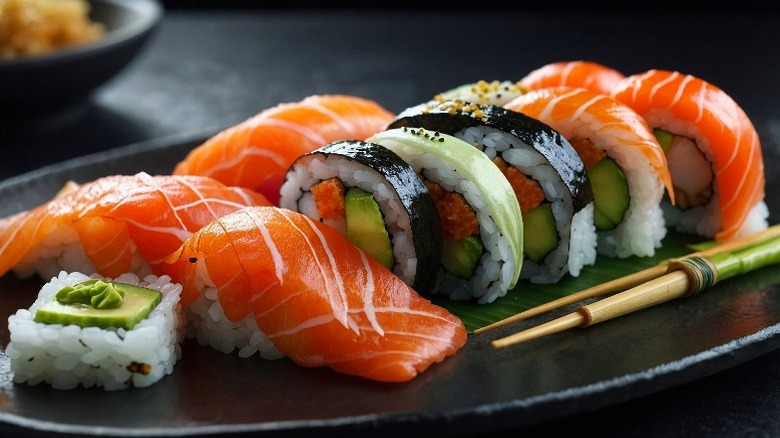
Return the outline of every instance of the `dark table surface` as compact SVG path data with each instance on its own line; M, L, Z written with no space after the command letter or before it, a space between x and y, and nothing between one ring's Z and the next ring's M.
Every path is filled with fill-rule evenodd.
M299 100L311 94L342 93L367 97L396 112L455 86L481 79L515 80L532 70L551 61L585 59L601 62L628 74L655 68L677 70L699 76L727 91L753 119L765 148L780 148L780 79L780 59L774 52L780 20L771 8L714 9L702 10L693 8L646 10L626 8L609 9L439 10L282 10L168 9L162 23L142 53L129 67L78 106L49 118L0 124L0 180L62 160L149 139L221 129L237 123L276 103ZM585 407L580 414L519 431L540 434L567 432L583 436L780 436L780 351L774 351L722 372L593 412ZM770 210L776 215L775 201L769 198Z

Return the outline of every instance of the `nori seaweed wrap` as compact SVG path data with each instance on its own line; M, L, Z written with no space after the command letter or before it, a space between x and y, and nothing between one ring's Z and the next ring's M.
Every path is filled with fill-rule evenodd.
M493 105L472 103L460 100L426 103L409 108L398 115L387 128L420 127L454 136L480 149L500 168L511 184L523 212L525 261L521 277L537 283L555 283L566 274L577 276L583 266L595 263L596 251L596 236L593 221L593 194L582 161L570 143L551 127L524 114Z
M290 167L281 190L280 207L300 212L334 227L392 271L414 289L422 294L433 288L442 252L442 241L437 208L427 189L410 165L389 149L379 145L361 141L350 140L331 143L297 158Z

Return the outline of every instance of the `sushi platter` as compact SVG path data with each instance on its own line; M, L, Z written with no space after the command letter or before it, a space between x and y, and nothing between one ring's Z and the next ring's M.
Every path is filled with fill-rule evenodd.
M767 228L767 208L762 199L775 179L765 177L760 147L747 130L734 135L749 158L728 161L753 170L735 174L730 165L719 164L718 178L737 178L741 191L722 184L714 193L739 198L737 211L723 212L723 221L709 222L719 198L699 186L715 177L697 175L676 186L681 170L668 171L665 156L673 149L691 163L688 136L712 148L707 157L725 153L706 129L688 131L650 112L655 132L631 111L630 134L596 134L587 126L559 124L550 107L534 114L535 95L530 76L520 89L496 82L456 88L396 115L355 96L321 95L273 107L230 129L167 137L72 159L0 183L0 217L9 218L0 230L7 246L31 224L40 229L54 214L40 215L38 205L54 205L53 212L79 208L78 219L98 218L76 230L94 269L129 296L123 271L179 284L188 327L176 319L165 371L145 379L144 363L133 362L115 383L91 372L105 365L75 366L68 380L38 363L62 353L56 348L30 354L18 328L41 307L36 297L59 270L76 271L73 256L56 256L57 264L38 263L48 252L16 258L0 279L0 315L13 323L0 332L0 421L12 431L95 435L171 436L229 434L320 436L361 432L423 436L433 429L449 435L471 435L533 425L630 400L722 371L780 347L780 269L747 267L693 296L664 303L590 327L563 332L498 349L491 342L576 310L581 302L485 332L478 329L578 291L621 278ZM261 141L281 135L296 111L313 114L323 108L346 119L368 113L360 131L335 134L312 123L305 138L282 143L283 152ZM134 252L116 274L107 274L121 258L112 256L106 264L89 247L103 248L98 231L120 219L128 223ZM163 194L177 221L165 223L165 211L143 219L133 202L150 187ZM375 230L353 231L350 219L368 195L388 243L378 244ZM599 91L583 92L585 101L569 112L601 111L614 116L629 107ZM682 73L652 71L628 80L687 84L717 94L711 85ZM416 338L412 360L401 354L376 369L374 358L362 359L362 351L399 350L403 337ZM599 143L621 135L647 149L642 156L618 153ZM312 317L298 310L313 296L328 298L328 316ZM171 246L158 236L150 246L140 236L185 224ZM325 210L346 191L346 215ZM203 204L216 222L200 214L184 220L188 208ZM602 159L621 168L617 171L589 172ZM396 327L383 313L417 318ZM604 71L601 86L612 87L623 79ZM305 335L312 326L328 326L328 337ZM550 98L559 104L577 88L560 89ZM591 183L603 175L623 192ZM518 172L542 182L535 188L519 181ZM470 94L489 85L506 95ZM110 192L120 185L127 192L117 204ZM244 253L268 254L263 262L248 261ZM527 220L534 210L548 212L541 221ZM260 140L262 154L242 153ZM453 229L443 219L460 211ZM463 208L472 212L475 224L461 236L470 219ZM360 353L340 352L341 346L331 336ZM778 151L763 150L763 160L769 162ZM313 284L333 270L336 279ZM668 230L654 220L667 214ZM242 293L243 274L253 287ZM613 199L598 202L600 189ZM476 259L463 247L478 247ZM223 337L224 322L235 337ZM119 336L132 338L131 325ZM68 365L54 359L49 368ZM552 170L536 171L546 161ZM215 150L221 161L210 165Z

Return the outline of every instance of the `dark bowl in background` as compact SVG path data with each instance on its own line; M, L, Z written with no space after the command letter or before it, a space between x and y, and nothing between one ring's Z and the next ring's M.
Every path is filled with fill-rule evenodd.
M50 113L86 100L92 92L108 81L124 68L135 58L156 28L163 14L163 6L158 0L89 0L91 8L89 16L93 20L104 24L107 32L104 38L92 43L63 49L43 55L0 61L0 115L6 119L20 119L29 116Z

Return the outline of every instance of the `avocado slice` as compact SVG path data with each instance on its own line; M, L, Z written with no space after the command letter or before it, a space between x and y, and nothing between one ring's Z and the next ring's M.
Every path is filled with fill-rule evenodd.
M669 150L671 143L674 138L674 134L664 130L658 129L654 129L654 134L658 142L662 148L665 153Z
M390 238L385 226L384 220L378 205L371 193L357 187L351 187L346 191L345 201L347 236L354 244L373 257L386 268L391 269L394 263L394 254Z
M443 244L442 263L446 270L462 278L470 278L480 258L483 251L483 245L481 239L475 236L469 236L461 239L445 238Z
M629 193L627 180L623 172L611 158L605 157L598 161L588 172L588 176L591 182L594 196L594 220L597 230L607 230L615 228L622 220L629 206Z
M523 213L523 230L524 252L527 257L534 262L538 262L546 256L551 251L558 246L559 239L552 210L552 204L548 202L543 202L537 206Z
M120 306L113 308L96 308L89 304L81 303L63 303L55 299L45 304L38 309L34 317L34 321L42 323L67 325L71 324L83 327L116 328L122 328L130 330L138 323L147 317L162 299L162 295L159 291L123 283L109 282L123 293L123 299Z

